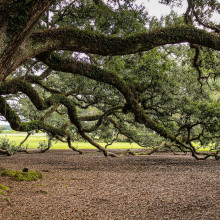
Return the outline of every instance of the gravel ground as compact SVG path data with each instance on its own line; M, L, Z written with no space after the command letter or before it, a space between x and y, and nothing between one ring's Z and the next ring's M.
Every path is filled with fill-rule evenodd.
M21 220L25 219L60 220L69 219L113 220L179 219L183 220L188 219L203 219L208 220L215 219L220 219L220 189L219 185L220 175L220 161L217 161L209 159L205 161L198 161L187 155L181 155L175 156L169 153L159 153L149 156L128 156L116 158L105 157L101 154L94 151L85 151L85 155L76 155L73 151L67 150L51 150L43 154L18 154L11 157L4 156L0 156L0 167L19 170L27 167L31 170L39 170L43 175L43 179L36 182L17 182L7 177L0 177L0 183L12 188L7 195L0 195L0 220Z

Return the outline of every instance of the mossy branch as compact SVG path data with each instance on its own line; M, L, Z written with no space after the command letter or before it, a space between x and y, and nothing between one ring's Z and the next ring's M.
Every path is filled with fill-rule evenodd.
M134 92L120 76L113 72L107 71L92 65L78 61L72 58L66 58L58 56L54 54L49 54L45 53L38 57L42 61L46 64L51 68L58 71L66 72L71 73L82 76L114 86L124 97L129 107L130 112L133 112L135 116L137 122L144 124L149 128L155 131L159 134L166 138L169 138L175 141L175 137L169 134L169 131L165 128L149 118L141 108L136 98L136 94Z
M114 86L124 97L129 107L129 111L133 113L136 121L140 123L145 125L145 127L149 128L156 132L163 137L177 143L178 145L191 151L193 157L197 159L203 159L196 155L205 155L205 158L215 155L211 154L201 153L197 152L193 146L187 145L173 135L171 131L170 131L162 125L155 121L150 118L140 106L137 98L133 91L127 84L124 80L119 77L116 73L104 70L89 64L77 61L72 58L64 58L60 56L56 56L55 54L49 54L45 53L38 57L42 61L46 64L51 68L55 70L74 74L79 75ZM71 122L78 128L78 132L93 145L97 145L88 137L86 137L82 127L79 121L76 116L71 117L74 111L70 112L68 107L64 104L68 109L70 119L72 118ZM98 144L96 148L99 148Z
M43 52L58 50L67 50L74 51L97 54L106 56L107 55L122 55L136 53L142 51L147 51L159 46L170 44L182 43L186 42L211 48L216 50L220 50L220 36L197 28L189 25L177 25L179 26L166 27L144 33L139 33L130 35L123 37L115 37L107 36L93 32L71 28L61 28L34 32L29 39L26 47L29 47L31 52L30 56L33 57L38 55Z

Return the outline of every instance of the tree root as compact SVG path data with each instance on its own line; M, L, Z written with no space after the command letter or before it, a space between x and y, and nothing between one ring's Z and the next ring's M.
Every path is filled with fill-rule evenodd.
M10 156L12 156L12 153L11 153L7 150L0 149L0 154Z

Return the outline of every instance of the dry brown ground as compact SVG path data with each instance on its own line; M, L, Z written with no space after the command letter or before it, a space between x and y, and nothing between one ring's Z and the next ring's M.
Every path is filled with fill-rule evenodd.
M220 161L211 160L201 161L197 161L189 156L175 156L171 154L156 154L152 156L131 156L116 158L106 158L101 154L88 151L83 155L77 155L68 150L52 150L44 154L31 155L23 154L18 154L12 157L0 156L0 166L10 169L20 169L27 167L31 170L40 170L44 177L40 180L36 182L17 182L5 177L0 177L0 183L11 187L11 191L5 196L0 195L0 219L5 220L28 219L32 220L39 219L45 220L80 219L105 220L116 219L120 220L127 219L136 220L147 219L204 219L208 220L215 219L220 219ZM3 200L5 197L9 198L9 201Z

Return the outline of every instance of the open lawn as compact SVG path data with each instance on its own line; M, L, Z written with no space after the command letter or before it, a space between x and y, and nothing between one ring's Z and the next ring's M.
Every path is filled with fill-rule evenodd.
M39 143L43 141L47 141L46 134L44 133L36 133L28 138L28 139L23 146L29 145L28 146L29 149L37 149L39 145ZM23 141L27 134L25 133L14 133L5 132L0 134L0 139L3 138L9 139L11 141L17 143L15 144L20 144L21 141ZM137 149L141 148L140 146L135 143L129 144L131 143L125 142L118 142L114 143L110 146L108 146L108 149ZM73 142L72 144L75 148L80 149L94 149L96 148L87 142L81 142L83 141L79 142ZM69 149L67 143L64 143L60 141L53 141L51 149ZM211 149L211 145L210 145L206 147L201 147L197 142L193 145L200 151L208 151ZM104 147L107 143L102 143L98 142Z
M25 142L24 146L27 145L29 149L37 149L37 146L38 148L40 142L48 140L46 139L46 135L43 133L38 133L29 137L27 141ZM23 141L26 136L26 133L2 133L4 134L0 134L0 138L4 138L9 139L9 140L18 144L22 141ZM138 144L132 143L133 144L122 142L117 142L110 146L108 146L108 149L130 149L135 148L133 149L142 148L137 145ZM95 147L90 144L86 142L73 142L73 146L78 149L95 149ZM68 149L68 147L67 143L63 143L59 141L53 141L53 143L51 149ZM104 146L107 144L103 143L99 143L103 146Z

